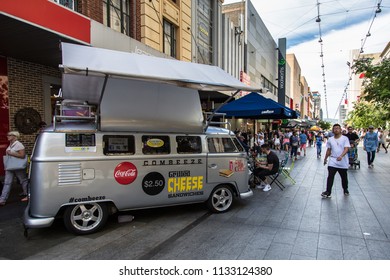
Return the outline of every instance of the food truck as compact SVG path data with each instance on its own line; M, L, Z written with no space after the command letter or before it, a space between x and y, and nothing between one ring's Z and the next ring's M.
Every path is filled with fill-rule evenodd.
M253 91L257 90L240 82L218 67L77 45L62 43L62 96L64 100L58 103L52 125L46 128L38 137L32 153L29 173L30 179L30 199L24 214L25 233L32 228L49 227L56 218L62 218L67 229L76 234L89 234L97 231L103 227L109 215L121 211L195 203L206 203L212 212L220 213L230 210L235 199L250 198L253 194L248 185L247 155L233 133L224 127L212 127L202 113L198 90L228 91L236 93L240 90Z

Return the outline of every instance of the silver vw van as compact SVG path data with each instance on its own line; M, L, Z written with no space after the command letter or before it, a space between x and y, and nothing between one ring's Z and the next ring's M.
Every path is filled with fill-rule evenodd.
M233 133L225 128L209 126L203 118L197 89L252 90L221 70L213 79L215 67L190 63L183 64L173 60L153 58L137 55L68 44L63 44L63 98L73 98L59 103L52 124L38 137L31 157L30 172L30 200L24 216L25 229L47 227L57 218L62 218L67 229L76 234L87 234L95 232L103 227L109 215L119 211L206 202L211 211L219 213L229 210L235 199L247 198L253 195L248 183L247 155ZM130 74L126 68L116 69L117 55L124 64L129 56L136 56L144 64L153 66L147 75L139 76L140 68L134 67L137 61L128 62L136 72ZM168 70L173 62L175 68L171 77ZM193 71L198 76L198 71L202 71L202 79L192 76ZM161 67L159 75L150 73ZM73 63L85 64L82 69Z

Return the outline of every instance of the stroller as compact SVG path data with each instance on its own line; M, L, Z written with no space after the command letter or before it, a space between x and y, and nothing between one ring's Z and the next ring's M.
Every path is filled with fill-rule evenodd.
M358 166L360 170L360 160L358 159L358 155L357 144L359 143L352 141L350 141L350 146L351 146L348 151L349 164L351 168L356 169Z

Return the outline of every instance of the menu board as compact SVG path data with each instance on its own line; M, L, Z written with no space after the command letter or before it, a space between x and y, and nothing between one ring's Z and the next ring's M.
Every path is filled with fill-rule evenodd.
M66 134L66 147L86 147L95 146L95 134Z
M130 135L104 135L103 137L104 153L105 155L126 154L134 154L135 151L134 136Z
M66 134L65 141L65 152L69 153L74 152L96 152L96 147L95 134L85 134L81 133L75 134L71 133L73 134Z

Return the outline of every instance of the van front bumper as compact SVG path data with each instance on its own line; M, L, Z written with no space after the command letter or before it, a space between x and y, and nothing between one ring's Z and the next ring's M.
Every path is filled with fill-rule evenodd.
M247 192L244 192L240 193L240 198L242 199L246 199L252 196L253 196L253 192L249 187Z
M31 217L29 211L29 204L24 211L23 223L25 228L41 228L50 227L53 223L55 218L53 217L47 217L43 218Z

